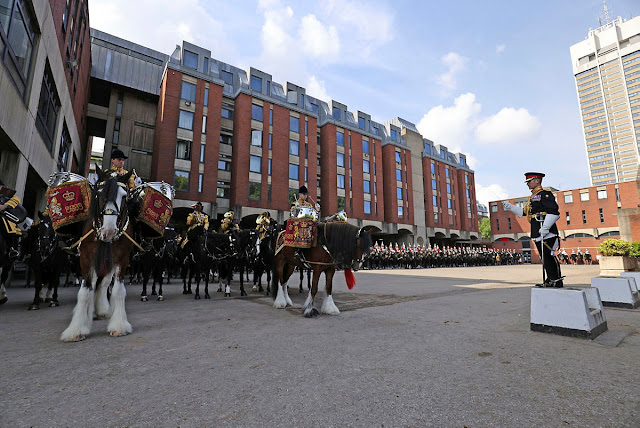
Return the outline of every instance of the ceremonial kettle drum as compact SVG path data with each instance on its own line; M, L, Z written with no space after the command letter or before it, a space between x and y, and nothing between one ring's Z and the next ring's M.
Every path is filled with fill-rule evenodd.
M173 211L172 204L175 193L174 187L165 182L150 182L139 185L132 192L133 197L140 201L140 210L137 219L140 225L143 236L154 239L163 236L165 227L168 223Z

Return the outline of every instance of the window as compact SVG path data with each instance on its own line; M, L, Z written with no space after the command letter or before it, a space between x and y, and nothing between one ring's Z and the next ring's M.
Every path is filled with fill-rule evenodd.
M403 217L404 212L403 207L404 206L398 206L398 217Z
M261 173L261 157L252 155L250 157L250 172Z
M187 50L184 50L184 56L183 61L184 65L197 70L198 66L198 55L194 53Z
M37 112L36 127L41 135L46 146L50 152L52 151L60 104L52 74L48 62L45 67Z
M21 93L26 89L27 79L29 74L35 37L35 30L31 23L35 21L23 0L0 0L0 26L3 31L0 31L0 60L3 60L9 69L9 71Z
M580 201L589 201L589 193L587 192L581 192L580 195Z
M216 196L219 198L223 198L228 199L230 190L229 185L230 187L230 182L222 181L218 181L217 184Z
M337 174L337 188L344 189L345 187L345 176L341 174Z
M220 73L220 76L223 81L227 84L229 85L233 85L233 74L227 71L222 70Z
M363 146L363 154L369 154L369 141L365 140L364 139L362 144Z
M600 220L600 222L603 223L605 222L603 211L603 210L601 207L599 210Z
M569 225L570 225L570 216L569 212L566 212L566 224Z
M289 154L296 156L299 156L299 142L294 140L290 140L289 145Z
M396 169L396 181L402 181L402 171L400 169Z
M176 159L191 160L191 154L192 142L187 140L178 140L176 146Z
M402 188L397 188L397 198L398 200L402 200L403 198L403 193Z
M470 191L467 187L466 192L466 198L469 199L470 199Z
M367 160L363 160L363 173L370 173L370 162Z
M450 178L450 172L449 167L445 167L445 174L446 178Z
M395 159L396 163L401 163L401 157L400 152L395 152Z
M571 203L573 202L573 198L572 194L565 194L564 197L564 202L567 203Z
M296 180L300 179L299 178L299 166L295 164L289 164L289 179Z
M437 183L435 179L432 179L432 188L433 190L437 190Z
M195 113L183 110L180 110L179 115L179 120L178 127L183 129L192 130L193 130L193 126L194 114Z
M371 201L365 200L364 203L364 214L371 214Z
M203 179L204 175L203 173L199 173L198 180L198 192L202 193L203 189Z
M370 194L371 192L371 190L370 181L366 180L363 183L363 189L364 193Z
M465 173L465 184L468 185L469 183L469 177L467 173Z
M274 136L270 133L268 136L268 149L271 150L272 150L272 137Z
M308 134L308 121L305 121L305 136L309 135Z
M597 199L607 199L607 190L605 189L603 190L597 190Z
M263 131L255 129L251 130L251 145L254 146L261 147L262 145L262 132Z
M498 208L497 204L492 204L491 207L491 212L498 212Z
M345 210L346 206L346 202L345 197L340 196L339 195L337 199L338 205L338 210Z
M261 198L261 183L255 182L249 182L249 199L256 200L260 200Z
M272 125L273 125L273 109L270 109L269 112L269 124Z
M439 217L437 212L434 212L434 223L436 223L436 225L439 221Z
M344 154L342 153L337 153L337 166L339 167L343 167L345 166L344 159Z
M188 82L182 81L181 95L181 99L185 100L186 101L195 102L196 98L196 85Z
M220 134L220 142L221 144L232 145L232 136L230 135L224 134Z
M225 160L218 160L218 169L221 170L226 171L230 171L231 169L231 164L229 161Z
M397 141L397 131L393 129L391 129L391 138L393 141Z
M268 160L268 175L271 175L272 173L272 160L270 157Z
M452 199L448 198L447 201L448 210L449 209L453 208L452 207Z
M290 117L290 131L294 131L293 132L299 133L300 128L299 123L299 118L291 116Z
M205 74L209 74L209 58L205 57L204 58L203 71Z
M342 132L337 131L336 134L337 145L343 147L344 147L344 133Z
M431 163L431 172L434 176L436 174L435 165L434 163Z
M259 121L263 121L263 107L258 105L252 104L252 119L255 120Z
M436 207L437 207L438 203L437 205L437 196L433 196L432 198L433 206Z
M341 110L338 108L337 107L333 107L333 113L332 115L335 120L340 120L341 118Z
M496 229L499 230L500 230L499 221L499 219L496 219Z
M202 134L206 134L207 122L207 116L203 116L202 125Z
M233 119L233 106L232 106L228 104L224 103L222 104L221 115L222 117L228 119Z
M189 191L189 172L185 171L175 170L174 173L174 186L175 190Z
M205 88L204 91L204 95L203 104L204 106L208 106L209 90L209 88Z
M365 118L359 117L358 118L358 127L361 129L365 129L366 123L366 122Z
M255 91L260 92L262 91L262 78L255 76L252 75L251 78L250 83L251 89Z
M200 163L204 163L205 156L205 152L206 144L202 143L201 142L200 149L200 156L199 161Z
M586 224L587 222L586 214L585 210L582 210L582 216L583 224Z
M271 94L271 83L268 79L266 82L266 93L269 97ZM270 201L270 198L269 199Z
M68 167L68 163L72 141L67 128L66 124L64 124L60 144L57 163L58 169L60 172L69 171Z

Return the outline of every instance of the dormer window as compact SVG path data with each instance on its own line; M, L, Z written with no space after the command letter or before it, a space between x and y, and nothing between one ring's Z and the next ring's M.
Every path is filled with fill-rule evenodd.
M397 141L397 131L393 129L391 129L391 138L393 141Z
M259 92L263 91L262 90L262 78L255 76L252 75L250 85L252 90Z
M183 64L186 66L197 70L198 66L198 55L192 52L185 50L184 49L184 53Z
M364 130L366 125L366 122L365 118L362 117L358 117L358 126L359 128Z
M338 108L334 107L333 110L333 118L337 120L340 120L341 118L341 110Z
M233 85L233 74L230 72L222 70L220 73L220 76L221 78L225 83L229 85Z

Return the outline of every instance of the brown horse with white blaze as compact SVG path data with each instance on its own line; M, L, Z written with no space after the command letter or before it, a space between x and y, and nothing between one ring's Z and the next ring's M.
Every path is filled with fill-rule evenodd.
M124 277L133 243L124 235L132 236L133 228L127 207L127 183L132 173L114 177L96 168L98 175L98 182L93 190L92 203L92 214L86 222L81 243L79 248L81 268L84 280L79 292L71 323L61 335L61 341L70 342L83 340L90 332L93 318L111 318L107 328L111 336L123 336L132 332L132 328L127 319L125 308L126 291L124 285ZM114 284L110 301L107 298L107 289L114 278Z
M349 285L352 275L350 268L360 268L372 245L372 240L369 232L347 223L337 222L333 223L321 223L317 226L318 240L316 245L307 249L298 249L290 247L283 247L275 258L273 272L274 308L285 308L292 303L287 291L287 281L293 273L296 267L312 269L312 285L302 310L302 315L307 318L318 316L318 311L314 304L320 276L324 271L326 296L320 312L331 315L338 315L340 312L333 300L332 293L332 280L337 268L345 269L345 276Z

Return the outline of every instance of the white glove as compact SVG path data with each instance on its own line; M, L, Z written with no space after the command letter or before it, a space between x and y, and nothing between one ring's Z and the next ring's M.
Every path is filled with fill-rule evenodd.
M546 235L548 235L551 227L552 227L559 218L559 215L547 214L546 214L544 222L539 231L540 235L542 239L546 239Z
M516 215L520 217L523 215L523 210L522 208L512 204L507 201L503 201L502 203L504 212L505 211L510 211L514 213Z
M140 177L136 177L134 180L135 187L136 186L140 186L142 183L142 179Z

